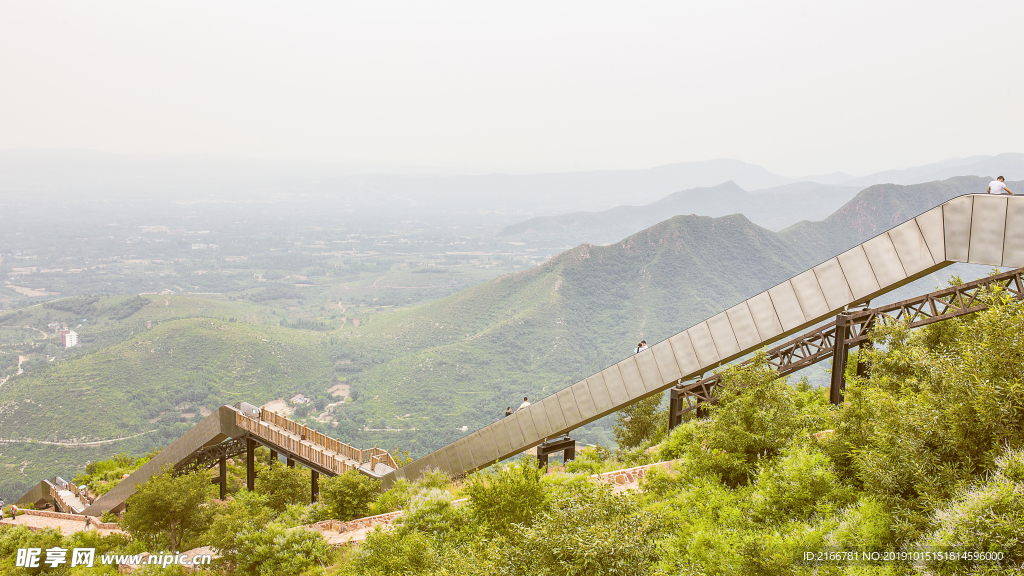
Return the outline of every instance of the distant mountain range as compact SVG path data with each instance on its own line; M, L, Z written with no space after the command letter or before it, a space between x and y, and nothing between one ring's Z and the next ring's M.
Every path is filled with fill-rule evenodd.
M880 184L866 188L859 194L860 188L809 183L789 184L757 192L747 192L732 181L717 186L680 191L645 206L622 206L599 212L581 212L533 218L504 228L497 235L512 240L543 240L571 245L583 243L610 244L674 215L696 215L717 217L732 214L742 214L759 226L778 231L792 226L795 230L786 230L787 235L811 234L810 230L830 227L856 206L859 213L873 212L868 222L879 222L903 213L902 209L879 200L895 184ZM918 196L931 206L957 195L985 191L990 179L986 177L966 176L924 184L912 185L892 198ZM831 233L816 240L826 246L843 245L851 238L864 231L851 229L837 236ZM1022 186L1011 181L1009 187L1024 190ZM847 204L855 195L858 201Z
M603 210L622 205L643 206L685 189L712 187L730 181L746 191L768 190L799 182L861 188L880 183L913 184L964 175L991 176L1002 174L1011 180L1024 179L1024 153L972 157L858 177L840 173L793 178L776 175L760 166L730 159L678 163L641 170L613 170L516 175L502 174L455 176L408 176L388 174L352 174L353 166L272 162L202 156L158 157L119 155L85 151L0 150L0 202L72 197L76 199L107 198L135 200L320 202L343 217L443 220L463 218L475 221L485 214L500 227L535 216Z
M716 186L691 189L673 193L653 203L642 206L620 206L600 212L577 212L556 216L542 216L503 228L497 236L521 236L525 238L544 238L570 245L582 243L605 244L617 241L674 215L698 215L715 217L742 213L757 225L773 230L779 230L802 220L819 220L826 217L856 195L860 188L804 182L788 184L753 193L746 191L734 182L730 181Z

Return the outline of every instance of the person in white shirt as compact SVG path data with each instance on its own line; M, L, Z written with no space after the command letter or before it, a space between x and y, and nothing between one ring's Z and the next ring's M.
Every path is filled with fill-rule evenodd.
M645 351L648 347L645 340L643 340L637 345L636 352L634 353L639 353Z
M530 405L530 402L528 401L528 397L524 397L524 400L522 404L517 408L516 412L520 411L524 409Z
M990 183L988 188L987 193L992 194L1005 194L1014 195L1014 193L1007 188L1004 183L1004 176L999 176L998 178Z

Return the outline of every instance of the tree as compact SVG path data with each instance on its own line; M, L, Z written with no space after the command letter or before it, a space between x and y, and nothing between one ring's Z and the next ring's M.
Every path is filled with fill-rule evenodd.
M122 525L133 537L157 546L168 544L173 553L177 553L179 547L186 538L200 533L205 529L210 513L209 505L212 499L213 487L206 472L200 471L175 477L169 469L160 474L152 477L144 484L136 487L136 492L127 501L127 507L122 520Z
M327 509L331 518L344 521L368 515L370 506L379 496L379 482L354 470L350 470L344 473L334 477L322 479L320 489L320 500Z
M617 413L613 430L616 441L621 449L635 448L649 441L660 437L667 429L667 411L658 409L663 397L658 394L649 397L624 408Z
M238 492L229 503L218 511L213 521L208 528L205 542L219 552L225 560L233 565L237 563L237 536L242 533L257 530L271 521L274 515L268 504L269 499L267 495L243 490Z
M291 504L305 504L309 502L311 486L311 478L308 470L288 467L275 460L265 467L261 467L256 477L255 492L269 496L267 504L271 509L281 513Z

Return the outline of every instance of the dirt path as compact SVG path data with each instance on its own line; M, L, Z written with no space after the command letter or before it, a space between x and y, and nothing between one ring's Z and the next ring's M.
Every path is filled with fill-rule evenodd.
M89 442L60 442L46 441L31 439L6 439L0 438L0 443L31 443L75 447L91 446L108 444L134 438L157 431L155 430L150 431L141 433L130 436L112 439Z

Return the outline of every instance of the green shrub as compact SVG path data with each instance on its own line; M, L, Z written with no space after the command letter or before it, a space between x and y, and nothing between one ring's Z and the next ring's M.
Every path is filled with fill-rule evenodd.
M308 469L296 467L291 468L274 459L269 465L261 466L257 472L255 487L257 493L268 495L267 505L272 509L278 512L283 512L288 505L309 503L311 496L311 476Z
M634 576L653 574L659 557L656 541L663 531L663 524L659 517L643 509L635 498L624 494L614 494L608 485L586 482L589 486L585 493L571 494L559 500L539 514L531 526L517 525L509 538L516 545L505 547L499 569L505 574L530 576L572 574Z
M818 450L804 446L797 445L786 448L778 458L764 463L757 477L751 497L751 504L755 517L762 522L774 522L809 519L812 515L829 516L853 501L853 492L841 484L828 458Z
M514 525L519 524L529 527L535 515L543 509L545 502L544 488L540 482L541 475L533 459L523 458L500 467L493 475L478 474L470 476L467 480L464 491L469 498L469 506L471 517L490 534L508 534Z
M1024 451L1012 451L997 460L998 471L992 477L972 488L964 490L946 506L935 513L935 521L938 528L923 540L925 546L947 547L951 549L1000 553L1004 554L1003 566L1010 569L1006 574L1017 573L1010 568L1024 566L1024 483L1019 480L1024 464ZM940 576L983 572L986 563L945 561L928 563L928 567Z
M232 564L237 563L237 538L240 534L257 530L271 521L274 515L272 510L268 505L269 495L246 491L240 491L225 505L216 510L216 514L206 531L204 542L222 555L223 559Z
M379 487L380 481L373 479L354 470L350 470L342 474L320 480L320 500L323 504L330 518L345 521L369 515L370 506L379 496Z
M237 574L249 576L269 576L298 575L316 567L325 567L329 565L332 558L331 548L319 533L300 528L287 528L275 523L255 531L245 532L237 536Z

